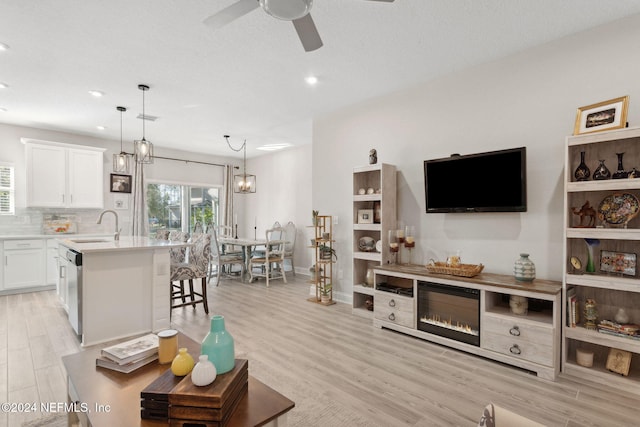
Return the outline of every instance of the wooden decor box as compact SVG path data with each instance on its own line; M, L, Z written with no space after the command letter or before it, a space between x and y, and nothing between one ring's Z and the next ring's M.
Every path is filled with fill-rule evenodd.
M209 427L220 427L226 425L242 397L246 394L248 387L248 360L236 358L234 370L217 376L214 382L208 386L200 387L193 385L190 374L184 377L176 377L170 369L141 391L141 417L145 419L167 420L172 427L180 427L188 425L193 425L193 421L198 421L198 426Z

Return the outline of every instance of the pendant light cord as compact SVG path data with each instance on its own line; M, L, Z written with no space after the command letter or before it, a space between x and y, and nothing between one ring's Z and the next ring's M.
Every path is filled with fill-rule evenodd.
M120 128L121 150L120 155L125 154L124 150L123 149L123 113L127 110L125 107L119 106L118 105L117 109L120 113L121 117L120 122Z
M246 175L246 138L244 141L241 147L237 149L233 148L229 140L229 135L225 135L222 137L224 137L230 149L231 149L236 152L241 152L239 151L243 150L243 175L247 176Z

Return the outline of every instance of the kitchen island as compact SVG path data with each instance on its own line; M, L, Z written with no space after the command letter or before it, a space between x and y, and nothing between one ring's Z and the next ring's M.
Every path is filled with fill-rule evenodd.
M170 290L169 286L170 274L170 249L187 245L187 243L163 241L142 237L123 237L119 240L107 239L63 239L58 242L62 247L81 254L81 267L69 266L68 277L78 275L77 301L77 314L80 326L78 332L82 346L88 346L134 335L162 330L170 326ZM72 307L68 313L72 320Z

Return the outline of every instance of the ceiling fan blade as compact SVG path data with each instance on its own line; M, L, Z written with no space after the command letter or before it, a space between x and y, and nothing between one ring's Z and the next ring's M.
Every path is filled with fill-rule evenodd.
M386 2L394 2L394 0L369 0L367 1L371 1Z
M203 21L204 24L214 29L218 29L226 25L235 20L259 7L258 1L254 0L240 0L223 9L215 14L210 16Z
M323 44L316 27L310 14L308 14L303 17L292 21L299 37L306 52L313 51L323 46Z

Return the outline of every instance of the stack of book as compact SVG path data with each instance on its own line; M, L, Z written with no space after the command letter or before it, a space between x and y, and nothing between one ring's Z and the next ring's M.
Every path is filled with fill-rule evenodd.
M636 339L640 340L640 325L634 324L621 324L613 321L607 320L601 320L597 327L598 332L604 333L610 335Z
M152 333L104 348L101 352L101 357L96 359L96 366L124 373L129 373L158 359L158 336Z

